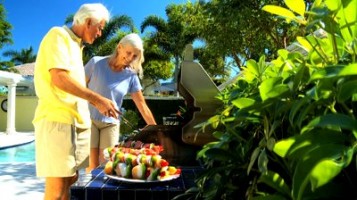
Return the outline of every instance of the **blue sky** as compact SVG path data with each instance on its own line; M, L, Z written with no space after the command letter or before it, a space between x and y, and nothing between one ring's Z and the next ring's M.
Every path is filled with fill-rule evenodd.
M19 51L25 48L33 47L35 53L37 53L38 47L42 38L52 26L62 26L66 17L70 14L74 14L83 2L84 3L99 2L104 4L112 14L110 15L127 15L132 18L137 28L138 28L146 16L154 14L166 18L165 10L166 6L172 3L179 4L186 2L190 0L95 0L43 0L0 0L3 4L6 11L6 20L13 25L12 33L13 45L7 45L0 49L0 55L2 58L2 52L9 49ZM8 60L8 58L3 58L0 60Z

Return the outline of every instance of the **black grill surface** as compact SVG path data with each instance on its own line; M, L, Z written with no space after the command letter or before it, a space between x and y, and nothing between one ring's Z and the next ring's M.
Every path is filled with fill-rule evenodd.
M162 145L164 150L159 154L165 159L173 166L195 166L200 165L196 159L197 152L202 148L200 147L184 143L182 140L182 130L181 126L177 125L151 125L146 127L134 136L128 139L134 141L140 141L146 143L153 143L157 144Z

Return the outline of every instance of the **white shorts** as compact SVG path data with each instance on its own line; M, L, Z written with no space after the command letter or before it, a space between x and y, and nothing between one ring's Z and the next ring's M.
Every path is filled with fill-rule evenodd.
M97 148L104 149L108 147L111 147L119 143L119 134L120 128L119 124L115 124L102 122L94 120L92 120L91 135L91 148Z
M89 157L90 129L79 129L72 125L51 121L41 120L34 124L35 128L35 140L36 162L36 172L38 177L70 177L75 175L77 170L88 167L89 163Z

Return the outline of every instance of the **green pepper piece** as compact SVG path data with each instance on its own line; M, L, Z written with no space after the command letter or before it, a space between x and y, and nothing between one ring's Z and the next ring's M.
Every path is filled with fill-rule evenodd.
M153 170L150 174L147 179L149 181L153 181L158 179L159 171L160 173L161 168L157 168Z

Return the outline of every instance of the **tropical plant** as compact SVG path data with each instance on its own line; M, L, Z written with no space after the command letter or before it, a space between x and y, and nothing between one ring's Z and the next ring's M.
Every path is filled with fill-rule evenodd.
M304 26L308 35L296 38L299 51L292 52L282 49L277 51L277 58L268 62L264 55L258 60L248 60L237 82L218 96L225 105L221 112L213 116L206 122L197 126L202 128L206 126L223 127L225 131L216 131L214 135L218 141L207 144L198 155L207 170L196 179L196 186L176 198L217 199L357 199L357 181L357 122L356 118L357 76L357 43L356 12L357 0L316 0L312 6L306 6L303 0L285 0L286 8L273 5L266 5L262 9L284 18L288 23L293 22Z
M36 54L34 54L32 46L28 47L30 48L21 49L21 51L9 50L3 52L3 56L12 58L9 60L14 63L16 65L24 64L29 63L35 62L36 58Z
M203 36L198 34L202 33L196 27L204 27L206 19L203 15L203 10L201 4L204 4L201 0L194 3L189 2L188 0L186 4L173 4L168 7L170 15L170 20L179 22L184 25L184 30L183 30L186 35L190 35L194 38L193 42L194 50L194 59L201 63L205 70L209 74L211 78L218 82L223 82L229 77L231 68L229 68L230 64L225 62L225 57L214 48L211 48L212 46L206 43Z
M165 80L172 77L171 76L175 66L171 61L170 63L169 57L167 54L163 54L162 52L156 44L149 45L149 40L147 37L143 37L144 43L144 51L145 61L143 64L144 75L144 79L146 79L146 84L144 89L143 90L145 93L145 89L150 86L155 84L160 80Z
M132 18L126 15L120 15L116 16L113 16L103 29L101 37L97 38L94 42L94 43L85 47L83 54L84 54L84 58L83 59L85 64L91 57L96 56L102 56L111 54L114 49L119 41L122 36L123 38L123 32L120 31L121 28L128 28L130 32L134 32L135 30L134 22L133 22ZM74 15L72 14L68 16L67 16L65 20L65 24L68 24L74 21L73 20Z
M0 61L0 71L6 71L10 72L19 73L19 72L15 67L13 62L9 61Z
M224 61L226 61L224 57L212 51L212 49L203 47L199 47L194 49L194 59L198 60L200 64L204 67L205 70L209 75L215 82L218 86L221 83L225 82L231 74L231 69L227 63Z
M170 5L165 9L168 19L166 22L163 18L153 15L151 15L145 18L141 25L141 30L142 34L148 27L153 27L154 31L150 32L147 46L157 45L160 50L159 55L166 55L167 61L173 58L175 63L174 78L173 82L176 82L182 57L182 53L186 45L192 43L196 37L190 33L185 30L186 26L181 21L177 19L177 15L172 14L174 9L174 5Z
M7 22L5 18L6 14L6 12L4 8L3 4L0 4L0 39L0 50L4 45L8 44L12 44L13 42L11 38L11 33L10 31L12 28L11 24Z
M107 55L111 54L114 49L119 41L122 35L117 33L123 33L119 31L122 28L128 28L130 32L135 32L135 27L131 17L125 15L122 15L118 16L113 16L104 28L102 32L102 36L95 40L93 44L87 46L84 50L84 62L88 61L88 60L94 56L103 55ZM108 44L110 44L109 48L108 49Z
M190 32L196 33L200 39L204 41L205 47L218 54L222 57L227 57L233 60L234 66L240 70L248 59L259 59L260 55L264 54L269 59L276 57L276 53L278 49L287 47L291 41L293 41L297 35L304 35L304 29L290 24L282 23L282 19L275 19L267 13L261 10L262 6L266 4L272 3L276 5L282 5L283 1L269 0L258 0L254 1L238 0L213 0L209 1L197 1L193 3L189 2L185 4L186 9L182 10L183 19L188 25Z
M0 4L0 45L0 50L4 45L8 44L12 44L13 42L11 38L11 33L10 31L12 28L11 24L7 22L5 18L6 14L3 4ZM13 63L8 61L0 61L0 70L3 71L14 71Z

